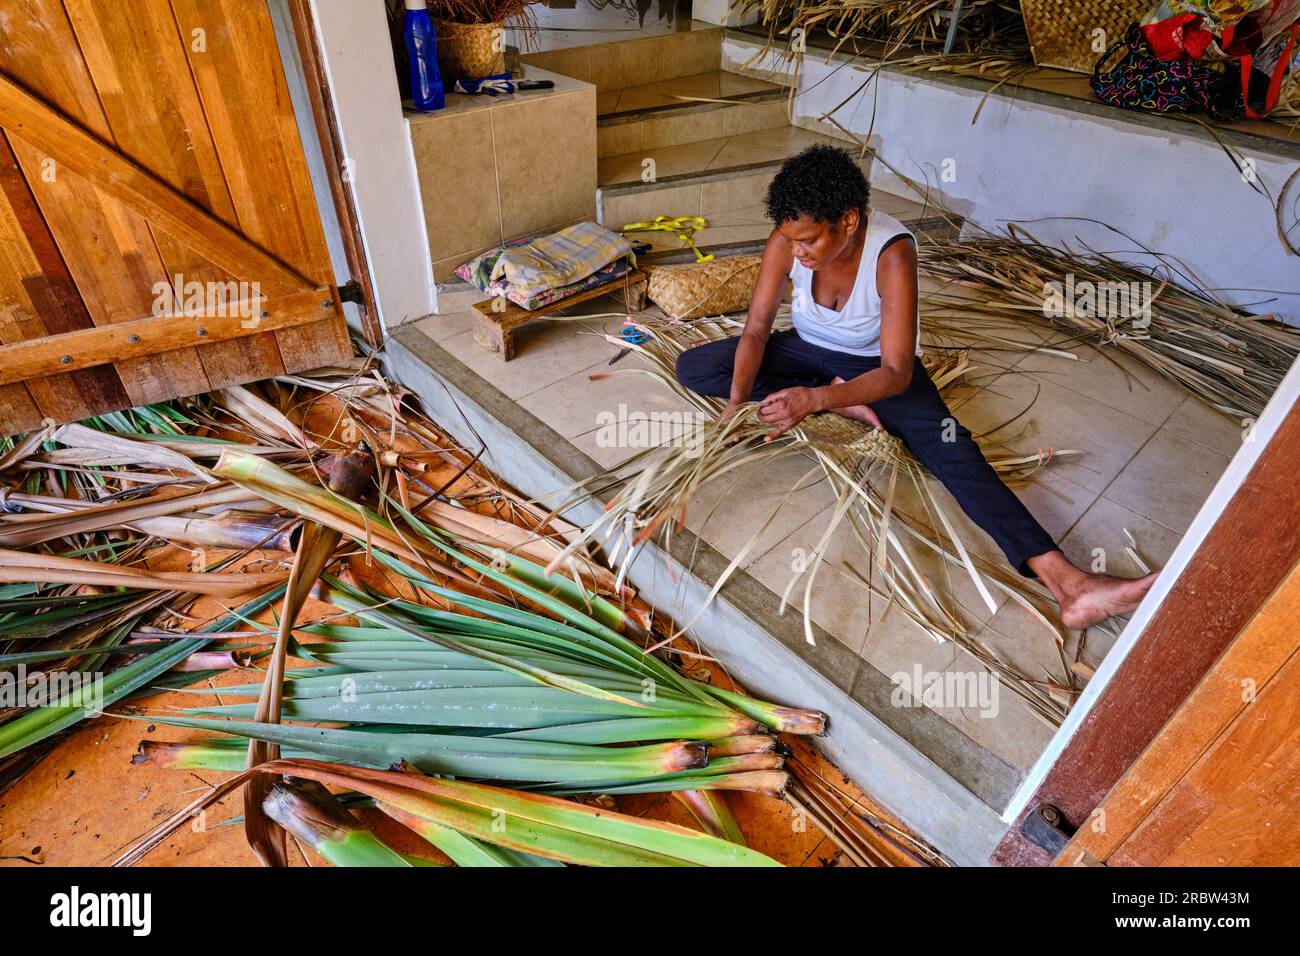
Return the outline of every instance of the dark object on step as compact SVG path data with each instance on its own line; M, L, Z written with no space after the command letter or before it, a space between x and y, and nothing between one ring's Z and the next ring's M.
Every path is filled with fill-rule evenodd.
M547 89L554 89L554 82L547 80L514 80L510 72L476 79L462 79L455 81L454 92L471 95L485 94L489 96L508 95L520 91Z

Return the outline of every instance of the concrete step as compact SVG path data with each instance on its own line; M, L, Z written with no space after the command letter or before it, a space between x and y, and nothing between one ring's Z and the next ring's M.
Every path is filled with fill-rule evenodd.
M710 225L694 235L695 243L715 255L733 255L761 248L773 228L765 213L764 198L770 181L787 157L810 144L824 142L844 146L841 140L804 130L788 127L609 157L599 162L597 198L597 221L615 231L630 223L651 220L659 216L703 216ZM901 220L915 231L938 234L952 227L923 203L873 189L872 205ZM650 243L653 256L682 252L694 256L674 234L663 232L640 232L631 236ZM869 153L860 160L864 172L870 177L872 159ZM637 178L642 170L653 171L657 177L648 183Z
M787 126L786 86L729 72L715 71L597 94L597 126L598 156L603 158L661 147L668 147Z
M651 220L659 216L702 216L709 220L709 228L697 234L697 243L730 243L767 235L771 227L766 223L763 202L767 186L786 158L813 143L843 144L825 135L787 126L683 144L616 155L598 161L597 220L615 231L628 223ZM679 248L682 243L669 233L638 233L657 250ZM871 158L869 153L860 161L865 172L870 173Z

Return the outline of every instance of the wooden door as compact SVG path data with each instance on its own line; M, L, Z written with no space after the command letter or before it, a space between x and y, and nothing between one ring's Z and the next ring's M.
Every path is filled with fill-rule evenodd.
M1124 775L1054 863L1059 865L1164 866L1300 866L1300 619L1300 567L1299 563L1217 662L1144 753Z
M60 422L341 361L352 354L325 240L266 0L0 0L0 435L30 430L48 419Z

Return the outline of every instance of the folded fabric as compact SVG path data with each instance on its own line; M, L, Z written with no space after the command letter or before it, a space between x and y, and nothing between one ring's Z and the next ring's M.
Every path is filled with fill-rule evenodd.
M526 309L532 311L575 294L593 286L604 284L627 274L633 267L629 258L625 257L614 261L588 276L571 284L547 290L530 297L521 296L503 279L493 280L491 276L496 262L508 248L522 246L534 240L537 236L526 236L511 241L504 246L486 252L463 264L454 271L457 276L491 296L505 298Z
M626 239L592 222L584 222L534 239L523 245L507 247L492 267L491 280L505 280L513 298L530 299L548 290L570 285L591 275L615 261L624 258L634 260L633 249Z

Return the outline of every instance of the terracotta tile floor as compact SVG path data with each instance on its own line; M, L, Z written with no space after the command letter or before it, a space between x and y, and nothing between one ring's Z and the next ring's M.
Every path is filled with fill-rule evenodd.
M1078 361L1019 351L976 352L974 379L982 388L961 387L948 394L955 414L977 434L1022 455L1043 448L1079 448L1085 455L1056 464L1018 492L1069 556L1089 567L1103 555L1107 571L1131 577L1140 569L1126 552L1130 532L1142 557L1157 569L1167 560L1240 441L1241 427L1123 356L1109 362L1087 347L1070 347ZM619 317L541 321L523 328L517 358L506 366L476 344L462 315L449 314L422 319L420 329L604 466L614 467L640 449L600 446L597 414L612 411L682 411L684 403L628 356L611 369L607 363L616 350L595 332L618 329ZM816 475L794 488L813 463L794 458L741 475L734 487L705 488L686 523L729 558L776 512L741 565L778 595L787 589L794 558L816 545L833 510L830 489ZM812 619L883 672L891 674L919 663L928 670L975 669L965 650L937 643L867 590L861 579L869 567L864 549L846 528L833 537L816 582ZM1001 599L992 614L960 571L951 571L952 589L984 639L1021 668L1061 669L1055 644L1026 611ZM950 707L939 711L994 754L1021 770L1029 769L1053 731L1012 694L1003 692L996 717ZM970 550L1000 563L1002 557L936 482L930 481ZM1095 667L1113 642L1116 631L1094 627L1086 636L1082 659ZM801 614L802 586L795 588L788 614ZM620 309L614 301L598 299L591 312ZM612 371L617 374L593 382L590 377ZM936 558L930 572L942 574Z

